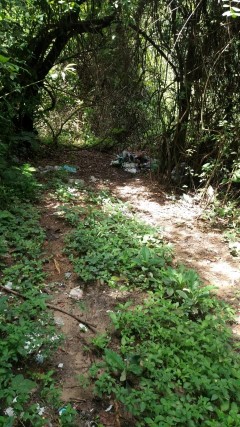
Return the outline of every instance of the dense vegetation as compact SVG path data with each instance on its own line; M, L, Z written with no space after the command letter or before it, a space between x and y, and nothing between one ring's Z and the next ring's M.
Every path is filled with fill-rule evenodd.
M203 287L200 279L196 273L181 266L174 269L171 265L171 250L161 239L160 230L140 222L127 206L103 192L99 194L85 194L88 206L80 209L73 206L65 206L61 211L65 218L74 227L67 239L67 252L80 279L91 286L95 280L114 289L130 291L128 301L117 306L116 311L109 313L114 327L91 340L102 360L91 367L87 378L80 377L82 386L88 386L92 379L95 385L96 392L100 397L109 396L121 405L120 414L131 414L132 418L127 421L126 425L158 427L156 426L240 426L240 418L238 406L240 397L239 390L238 354L233 351L234 347L230 331L226 326L226 321L230 319L231 309L217 301L210 293L210 287ZM133 289L142 291L142 303L137 305L131 295Z
M68 404L61 415L58 389L53 381L55 376L48 363L61 338L51 315L47 310L48 304L44 291L45 283L43 246L45 237L39 222L39 213L35 202L41 198L41 191L51 189L61 208L62 219L73 229L66 240L66 251L80 280L90 286L97 283L129 292L139 291L141 302L127 301L110 314L112 325L109 331L94 338L87 350L96 352L102 361L92 366L82 385L95 384L95 391L100 397L111 396L125 418L135 426L240 426L240 388L238 344L233 339L227 326L231 313L230 309L213 298L196 273L183 267L173 267L171 248L163 242L160 231L137 221L131 209L106 193L96 193L79 187L84 206L73 204L74 193L63 171L48 176L48 185L39 183L30 164L32 158L37 158L46 143L55 152L61 143L89 147L95 146L101 150L118 149L144 150L157 160L159 176L170 177L174 167L187 171L186 184L193 187L213 185L225 201L216 201L211 216L221 215L232 224L227 238L235 240L239 234L239 199L240 171L239 116L238 112L240 75L239 8L227 2L188 1L124 0L107 1L91 0L1 0L0 11L0 229L0 426L45 426L48 420L62 426L74 426L75 411Z
M0 90L0 122L2 151L25 153L37 148L43 136L56 146L59 141L98 144L102 147L132 147L143 148L158 158L160 171L169 174L174 166L186 162L192 176L191 184L216 182L221 189L239 191L239 117L238 113L239 93L239 24L237 7L229 9L227 2L183 1L160 2L153 0L103 2L86 0L70 1L31 0L27 2L20 0L2 1L0 13L1 23L0 37L1 41L0 60L1 85Z

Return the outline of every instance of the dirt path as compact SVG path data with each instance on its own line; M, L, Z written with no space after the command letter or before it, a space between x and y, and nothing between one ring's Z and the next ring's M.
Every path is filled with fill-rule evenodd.
M210 227L209 223L201 219L203 211L195 199L189 196L180 198L167 194L163 187L152 182L148 174L142 175L132 175L120 169L116 169L109 166L112 156L92 151L65 151L57 157L44 159L40 162L40 166L65 164L77 166L78 170L73 178L84 179L86 185L96 189L109 189L115 195L123 200L131 203L138 217L151 224L161 227L165 240L174 246L175 262L197 270L204 282L213 284L218 287L218 294L228 300L234 299L237 306L240 302L240 281L239 258L235 258L229 254L228 246L219 230ZM127 300L128 296L106 288L99 284L85 286L78 280L64 251L64 239L69 230L65 222L59 217L57 209L59 204L47 193L41 206L42 216L42 226L46 229L47 238L45 246L45 251L48 261L45 265L45 269L48 274L48 281L46 287L47 292L53 296L52 303L95 325L99 332L107 330L109 324L108 311L114 309L116 303ZM69 401L79 411L79 418L78 425L83 427L94 426L93 420L97 416L104 425L114 427L119 425L118 417L114 408L114 402L95 400L91 388L83 389L77 376L86 373L93 362L97 359L98 355L91 352L91 339L95 334L88 330L85 334L80 330L78 322L69 316L60 313L56 311L54 315L59 328L65 335L65 340L52 362L53 368L59 370L59 381L63 390L62 397L63 405ZM82 298L78 301L69 297L70 290L80 286L83 292ZM240 334L240 326L236 325L235 332ZM113 410L105 412L109 405L113 405Z
M197 200L189 195L181 197L169 196L164 191L159 193L156 185L156 192L149 190L149 186L140 179L138 181L134 181L130 184L117 186L114 191L117 196L126 200L130 201L136 210L138 217L151 224L162 227L164 238L173 245L175 256L175 261L184 265L197 271L205 283L212 284L218 287L221 294L240 290L240 281L239 258L234 258L229 252L228 245L224 240L223 234L216 228L210 226L207 220L203 220L204 208L200 206Z

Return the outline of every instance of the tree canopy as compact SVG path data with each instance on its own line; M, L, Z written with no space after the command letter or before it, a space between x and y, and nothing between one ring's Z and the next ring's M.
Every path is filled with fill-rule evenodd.
M0 92L0 122L2 143L10 147L31 147L35 131L50 133L55 144L67 123L70 138L93 138L105 145L134 146L146 148L158 158L161 171L169 173L175 165L185 162L203 181L209 178L219 183L239 183L239 144L238 137L239 119L238 114L239 92L239 20L226 13L225 4L219 2L195 1L175 1L138 0L130 2L125 0L108 1L86 0L71 1L59 0L2 1L0 12L1 25L0 36L1 41L0 58L1 85ZM56 129L56 122L60 116L60 122Z

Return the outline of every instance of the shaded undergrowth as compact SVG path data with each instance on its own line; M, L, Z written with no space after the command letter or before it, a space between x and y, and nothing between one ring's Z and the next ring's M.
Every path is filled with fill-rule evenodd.
M60 392L55 383L55 372L48 366L54 351L58 348L61 338L54 323L52 313L47 310L47 296L44 292L45 284L47 278L43 269L43 264L48 261L44 256L43 244L45 240L45 234L39 223L40 215L37 208L30 202L41 197L40 188L42 188L32 174L35 169L28 168L28 173L22 174L18 171L18 181L15 186L11 186L11 181L7 179L7 185L3 182L0 189L5 196L1 199L3 208L0 212L0 371L0 426L5 427L31 426L38 427L49 425L50 421L54 420L61 426L67 425L64 420L72 419L73 411L66 406L66 413L58 420L59 416L57 411L60 405ZM12 188L8 192L8 186Z

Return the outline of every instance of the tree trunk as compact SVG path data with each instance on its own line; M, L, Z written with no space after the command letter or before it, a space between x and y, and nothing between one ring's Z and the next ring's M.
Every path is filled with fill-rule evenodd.
M12 121L16 132L20 136L19 141L28 151L31 144L30 139L30 134L34 132L34 114L39 103L39 91L43 84L44 80L70 39L77 34L88 33L96 33L109 26L113 21L116 15L107 16L103 18L83 21L79 21L79 12L73 11L65 14L59 21L57 25L51 30L47 32L45 28L41 28L37 36L30 40L29 45L26 49L27 52L31 51L31 56L25 65L25 69L19 77L19 83L22 88L21 97L18 110ZM28 136L24 139L24 135Z

